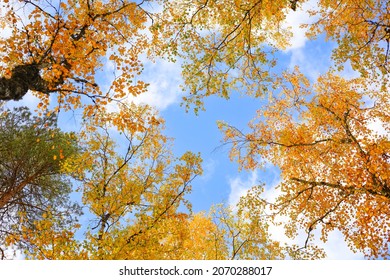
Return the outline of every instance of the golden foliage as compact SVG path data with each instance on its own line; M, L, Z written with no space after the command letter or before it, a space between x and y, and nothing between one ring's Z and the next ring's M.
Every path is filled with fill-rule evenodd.
M266 86L258 86L256 84L269 85L272 80L270 76L269 70L275 62L271 54L278 48L284 49L288 44L288 40L291 34L289 30L283 27L282 23L286 16L286 10L290 8L290 3L286 1L257 0L243 1L204 1L178 0L176 1L162 1L164 9L161 15L157 15L152 30L155 34L153 46L157 47L156 53L164 55L184 57L183 72L185 87L191 95L185 98L187 106L194 105L196 111L203 106L203 97L215 94L228 99L231 89L240 89L250 95L262 96ZM264 47L266 43L269 47Z

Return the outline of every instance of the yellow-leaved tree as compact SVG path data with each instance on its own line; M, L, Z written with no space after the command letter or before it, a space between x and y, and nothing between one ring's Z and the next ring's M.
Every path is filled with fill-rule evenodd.
M86 210L86 223L83 238L76 238L75 234L79 226L58 232L55 225L62 222L56 217L47 217L35 223L38 230L26 236L34 249L26 253L28 258L53 259L167 259L175 248L175 242L166 242L170 239L177 239L182 233L173 226L184 218L191 207L185 196L191 189L191 183L194 178L202 173L200 156L188 152L178 158L173 157L170 148L170 140L161 134L163 120L154 115L149 107L132 105L121 110L121 117L113 117L106 113L98 115L86 121L81 144L84 150L77 158L73 158L62 167L78 181L83 206ZM111 120L124 119L123 127L116 129ZM114 134L119 139L116 143L112 138Z
M276 62L274 54L279 48L285 48L291 35L290 30L282 25L286 17L287 11L291 9L291 2L286 0L210 1L177 0L169 1L162 0L163 10L161 14L153 15L154 23L151 29L155 34L153 44L158 54L171 56L172 54L183 59L183 67L184 89L189 91L190 95L185 97L186 107L193 106L196 112L203 107L203 101L204 97L215 94L228 99L232 90L239 90L249 95L260 96L272 85L273 78L270 71Z
M318 19L312 24L307 26L309 29L308 36L316 36L325 33L327 38L335 41L338 44L333 52L333 58L339 67L342 67L344 63L349 62L353 69L361 73L363 77L370 79L372 83L378 83L388 86L389 65L390 53L390 3L385 0L372 0L368 1L356 0L337 1L319 0L316 10L310 12Z
M152 15L154 22L151 30L155 32L153 47L157 48L157 53L170 56L175 55L183 59L183 67L184 89L191 94L184 99L187 106L194 106L196 111L203 106L204 97L215 94L227 98L234 92L240 92L250 96L263 97L265 93L275 91L275 81L279 75L274 66L279 63L276 55L289 46L293 34L292 29L298 26L289 26L286 20L288 14L294 13L306 3L312 2L308 12L311 24L301 24L308 29L307 35L310 40L324 34L326 38L336 43L332 58L340 70L348 63L363 76L379 86L388 87L390 44L390 8L388 0L353 0L341 1L319 0L258 0L206 1L183 0L167 1L161 0L164 9L161 14Z

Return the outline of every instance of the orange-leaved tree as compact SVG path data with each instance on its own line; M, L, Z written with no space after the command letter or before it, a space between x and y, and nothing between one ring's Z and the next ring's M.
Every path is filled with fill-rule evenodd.
M390 5L389 1L383 0L372 0L368 1L356 0L337 1L319 0L315 10L311 11L313 16L317 16L317 20L313 24L307 25L309 29L308 35L314 36L325 33L327 38L335 41L338 44L333 53L333 58L339 66L343 66L345 62L349 62L353 69L361 73L364 77L376 79L383 84L383 78L388 86L388 81L390 57Z
M0 26L3 34L0 39L1 50L0 67L0 100L20 100L30 90L41 99L39 107L47 108L49 101L49 96L54 94L57 98L57 108L72 108L85 107L87 116L91 114L94 108L113 100L121 100L129 95L137 95L145 90L147 84L133 79L143 70L139 57L140 53L144 52L148 43L142 33L148 15L142 8L142 3L137 4L133 1L87 1L34 1L20 0L16 1L2 1L2 15L0 19ZM101 85L109 81L97 81L96 76L103 65L108 63L112 64L117 72L114 80L108 90L103 92Z
M264 108L260 110L257 118L250 123L251 132L246 134L237 129L221 122L220 127L224 132L226 141L232 144L231 156L238 160L241 167L252 170L263 165L267 160L280 168L282 180L280 184L281 194L272 207L275 213L291 216L286 228L289 236L295 236L298 228L303 227L307 232L306 246L310 240L315 229L322 228L322 237L325 241L329 232L336 229L343 233L348 244L352 250L364 252L369 258L389 257L390 225L390 149L389 132L390 106L387 93L369 87L363 78L347 80L331 73L319 77L313 86L299 71L285 75L285 81L279 94Z

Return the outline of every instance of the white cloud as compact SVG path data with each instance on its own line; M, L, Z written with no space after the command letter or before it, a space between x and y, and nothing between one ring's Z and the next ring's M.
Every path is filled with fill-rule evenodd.
M368 124L368 128L372 130L377 135L385 137L390 138L390 131L387 131L385 128L384 124L381 120L377 119L371 119Z
M296 12L291 9L288 10L285 22L283 27L287 27L291 28L291 33L292 31L293 36L290 41L290 46L284 51L289 51L297 49L304 47L307 40L306 33L308 29L301 27L302 24L311 23L316 19L309 15L308 11L315 9L316 5L316 1L312 0L297 6Z
M302 24L310 24L315 22L318 17L309 16L309 11L314 11L318 9L318 4L316 0L311 0L302 4L298 4L296 12L289 8L283 27L285 28L289 28L293 35L290 41L290 46L285 49L284 52L290 55L289 69L294 69L295 66L299 66L301 71L309 78L314 81L323 73L327 71L332 62L330 55L330 51L333 47L333 42L324 42L321 38L317 41L311 41L315 44L306 44L309 39L306 36L307 28L301 27Z
M240 177L231 178L229 179L229 183L231 191L229 195L228 202L230 206L235 207L235 206L239 201L240 197L246 195L247 191L254 186L258 184L258 175L256 171L253 171L247 179L243 179Z
M159 111L162 111L166 109L171 105L178 103L183 94L180 85L182 83L181 74L181 67L179 63L175 63L160 59L153 62L142 56L140 59L145 69L143 73L135 78L135 80L140 80L149 84L146 91L137 96L129 95L126 102L132 102L136 104L146 104L155 108ZM113 62L108 59L109 55L113 52L109 52L106 56L107 58L105 61L103 69L104 77L104 81L102 85L102 91L107 93L115 77L121 76L121 71L117 69ZM117 107L114 103L107 107L109 111L116 111Z
M170 106L170 105L178 103L180 98L183 94L180 85L182 83L181 76L181 68L179 64L163 60L158 60L154 63L149 61L144 62L144 64L146 71L142 74L140 78L148 82L149 86L147 91L136 97L129 98L137 104L147 104L154 107L160 111L164 110Z
M203 164L203 175L199 178L205 182L209 181L213 176L215 172L216 168L218 164L218 162L217 161L210 158Z
M317 244L325 249L325 250L327 254L327 259L336 260L347 260L360 259L364 259L364 257L363 253L355 253L349 249L345 241L345 238L340 231L335 230L329 234L327 243L323 243L322 241L318 241Z
M25 25L31 22L31 20L29 20L27 15L32 11L32 5L27 5L24 3L19 2L15 1L15 2L11 4L12 6L13 11L16 15L20 21L19 20L16 24L18 28L23 28L23 24ZM13 28L12 30L11 24L13 23L8 22L5 26L1 28L0 38L6 39L10 37L12 34ZM5 5L4 2L1 6L0 11L0 18L4 18L6 14L10 11L9 9L5 9Z
M17 249L16 249L12 246L8 247L4 250L4 255L6 260L21 260L25 259L25 257L21 251Z

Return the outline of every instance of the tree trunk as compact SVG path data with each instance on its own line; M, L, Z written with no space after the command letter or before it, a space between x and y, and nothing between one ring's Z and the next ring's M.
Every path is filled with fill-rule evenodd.
M47 82L40 77L39 69L39 65L35 64L17 65L12 71L12 76L8 79L4 77L0 77L0 100L21 100L28 90L33 90L45 93L47 90Z

